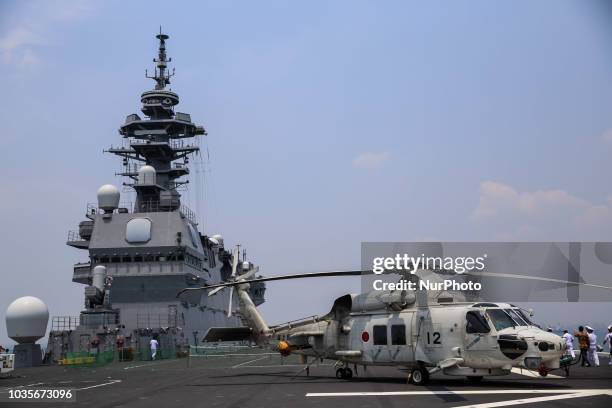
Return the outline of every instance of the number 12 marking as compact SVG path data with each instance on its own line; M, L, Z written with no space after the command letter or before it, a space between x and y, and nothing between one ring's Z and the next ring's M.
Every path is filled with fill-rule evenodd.
M433 333L433 343L432 343L431 338L430 332L427 332L427 342L428 344L434 344L438 345L441 344L441 339L440 341L441 336L440 332L436 332L438 331L434 332Z

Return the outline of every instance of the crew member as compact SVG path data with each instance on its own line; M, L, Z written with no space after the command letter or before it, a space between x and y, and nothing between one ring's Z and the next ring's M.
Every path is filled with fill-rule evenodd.
M564 339L566 346L566 354L571 356L573 360L575 357L575 353L573 347L573 336L568 333L568 330L564 329L563 332L562 338Z
M583 326L579 326L578 331L574 331L574 336L579 339L580 352L581 366L585 367L585 363L589 368L591 365L587 358L587 353L589 346L589 342L588 333L585 331Z
M609 361L608 365L611 365L612 367L612 325L611 325L609 326L608 327L608 332L606 335L602 344L602 346L605 346L606 342L608 343L610 352Z
M159 344L155 337L153 337L150 342L151 356L152 360L155 360L158 347Z
M597 352L597 337L593 329L589 326L585 326L588 333L588 338L589 344L588 355L589 363L598 367L599 365L599 360Z

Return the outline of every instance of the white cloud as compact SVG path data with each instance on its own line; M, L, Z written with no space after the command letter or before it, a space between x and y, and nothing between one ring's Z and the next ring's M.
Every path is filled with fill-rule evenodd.
M0 50L6 52L11 52L21 47L26 46L41 44L42 42L42 38L34 33L30 30L24 27L17 27L9 32L0 39Z
M612 200L609 196L604 203L596 204L570 194L563 190L518 191L507 184L491 181L487 181L480 184L480 195L478 205L471 214L471 220L476 223L494 225L496 238L511 240L547 237L546 239L578 239L609 238L612 234L608 232L612 226ZM562 238L558 234L562 234Z
M353 159L353 165L357 167L368 168L372 168L380 166L390 158L390 152L366 152L359 155Z
M37 2L28 3L12 15L10 19L11 23L6 29L0 32L0 62L20 68L28 68L38 65L40 61L37 51L40 47L49 45L55 31L59 25L85 17L92 13L92 2L88 0L69 2L59 1Z

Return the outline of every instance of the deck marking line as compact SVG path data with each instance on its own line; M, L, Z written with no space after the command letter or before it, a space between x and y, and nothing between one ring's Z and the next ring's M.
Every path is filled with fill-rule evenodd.
M595 391L589 392L580 392L541 397L535 397L531 398L510 400L487 403L475 404L456 407L454 408L491 408L504 407L514 405L530 404L534 403L551 401L593 396L600 395L612 395L608 390L600 390L599 392Z
M168 360L166 361L152 362L144 364L137 365L125 367L122 369L127 370L137 368L150 366L154 366L158 365L172 362L177 360Z
M428 395L475 395L498 394L568 394L585 393L612 394L612 389L566 389L564 390L554 389L493 389L491 390L447 390L407 391L368 392L340 392L318 393L307 393L305 397L324 397L379 396L405 396Z
M111 380L111 381L106 383L98 384L91 386L80 388L76 389L79 391L95 388L104 386L109 385L120 383L123 380L118 379L116 380Z
M245 365L250 363L262 360L266 358L270 358L268 356L264 356L259 358L258 358L247 361L236 365L232 366L232 368L237 368Z

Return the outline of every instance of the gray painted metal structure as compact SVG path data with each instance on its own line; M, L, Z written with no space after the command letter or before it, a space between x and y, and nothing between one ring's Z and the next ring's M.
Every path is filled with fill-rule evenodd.
M209 298L204 291L178 300L177 294L181 289L226 281L231 273L232 251L225 250L222 239L204 236L198 230L195 214L181 203L178 188L188 183L183 177L189 174L189 156L199 153L199 147L188 140L206 134L204 128L193 123L189 114L176 112L174 108L179 102L179 95L165 88L174 74L168 71L165 42L169 37L160 31L158 35L159 49L154 76L148 76L156 82L154 90L144 92L141 97L144 120L136 114L128 115L119 132L128 142L129 147L112 148L107 151L123 158L124 171L120 174L129 180L123 184L136 191L135 205L120 205L110 209L91 204L87 206L86 220L79 224L79 230L69 233L67 245L88 251L90 262L75 264L72 281L85 285L85 309L81 311L78 324L60 327L67 319L59 316L53 319L46 358L49 362L60 361L72 352L86 352L95 353L126 347L147 356L151 337L158 338L161 348L174 352L201 341L209 327L231 327L240 325L240 316L235 314L227 318L228 293ZM264 302L265 285L252 285L250 293L257 305ZM96 284L94 277L96 266L104 281ZM239 259L239 268L253 267L244 259Z

